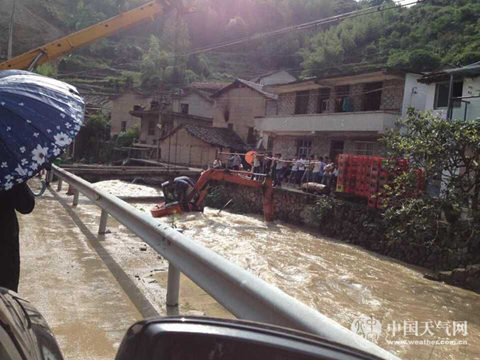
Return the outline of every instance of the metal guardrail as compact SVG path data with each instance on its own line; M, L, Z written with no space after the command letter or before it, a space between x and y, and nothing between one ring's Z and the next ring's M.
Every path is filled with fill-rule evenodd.
M61 189L61 180L65 181L74 188L73 206L77 205L80 192L102 209L99 228L99 233L105 233L109 214L128 228L161 255L169 261L169 268L167 292L167 306L178 306L179 279L181 271L233 314L241 319L273 324L316 334L324 338L338 343L357 348L385 359L399 359L375 344L352 332L331 319L314 310L250 273L164 224L160 223L153 218L114 196L96 189L88 182L56 166L52 166L49 180L55 174L59 179L58 189Z

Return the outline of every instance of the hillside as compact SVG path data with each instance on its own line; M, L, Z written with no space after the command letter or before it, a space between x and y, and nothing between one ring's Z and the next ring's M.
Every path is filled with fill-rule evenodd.
M66 29L52 25L50 17L43 7L38 5L39 2L34 0L16 0L14 41L13 54L17 55L64 35L66 33ZM3 35L0 39L0 59L6 59L7 53L8 31L13 5L13 0L0 0L0 30Z
M42 67L39 71L74 83L86 92L94 94L111 94L132 86L140 86L152 91L160 84L167 89L181 86L192 81L226 80L236 77L249 78L272 69L285 69L298 76L307 76L367 68L388 67L420 71L428 71L444 66L464 65L480 60L480 3L476 0L428 0L408 8L392 8L393 1L367 0L358 2L350 0L186 0L185 3L194 3L194 12L187 15L170 12L154 23L139 26L98 42L48 66ZM14 53L19 54L53 39L88 26L145 2L140 0L47 0L40 2L32 0L18 0L15 20ZM367 16L361 16L335 24L251 41L200 55L185 55L192 49L225 42L252 35L380 4L382 8ZM0 12L0 27L7 35L12 0L3 0ZM6 35L0 41L0 57L6 57Z

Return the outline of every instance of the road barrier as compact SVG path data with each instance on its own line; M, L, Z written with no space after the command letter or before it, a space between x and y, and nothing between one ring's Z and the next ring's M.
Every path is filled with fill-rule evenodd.
M149 215L140 211L118 198L105 192L95 189L92 184L54 165L48 178L52 179L52 173L75 189L74 206L78 205L78 193L81 193L102 209L99 229L99 233L105 233L108 215L112 216L139 237L158 253L169 261L169 270L167 290L167 306L178 306L180 272L184 274L215 299L238 318L248 320L272 324L316 334L326 339L365 351L385 359L399 359L375 344L352 332L331 319L312 309L278 289L166 225L160 223Z

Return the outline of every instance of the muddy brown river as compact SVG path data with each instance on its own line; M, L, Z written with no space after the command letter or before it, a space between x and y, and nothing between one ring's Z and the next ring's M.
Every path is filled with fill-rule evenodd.
M354 320L362 315L375 318L382 326L378 344L405 359L480 359L480 295L458 288L424 279L424 271L351 245L324 238L300 228L277 222L270 225L265 224L262 217L237 215L207 208L204 214L189 214L163 220L183 229L185 234L313 308L349 328Z
M413 267L348 244L325 238L301 228L278 222L267 225L260 216L234 214L206 208L204 213L187 214L158 220L175 226L188 236L299 300L348 328L361 317L374 318L377 324L378 344L404 359L480 359L480 294L424 279L424 269ZM73 212L69 210L71 199L64 194L65 190L57 195L49 194L39 202L36 217L24 217L24 234L27 226L42 226L53 213L64 224L61 228L65 234L56 236L59 244L84 233L90 233L88 243L69 242L64 245L72 248L72 256L81 258L78 266L88 276L92 261L101 262L97 255L82 261L88 248L96 250L104 262L118 263L119 269L109 266L111 273L126 271L124 275L101 281L126 282L129 289L134 283L160 313L164 307L165 289L152 275L166 270L167 264L152 250L139 250L145 245L123 226L110 218L108 227L111 232L97 243L95 235L98 228L99 209L81 195L79 207ZM85 357L84 344L75 344L73 359L107 359L114 358L92 350L92 357ZM34 267L23 284L32 283L36 272ZM39 241L40 246L57 246L53 238L47 242ZM131 316L125 316L125 323L131 324L137 316L133 311ZM148 213L150 205L138 203L137 208ZM39 252L37 243L31 242L36 250L31 254L38 261ZM62 336L62 329L53 322L54 331ZM122 324L116 331L123 334L127 326ZM122 313L123 309L110 305L115 312ZM66 201L62 207L57 202L61 197ZM48 320L52 311L45 305ZM53 250L45 248L45 255ZM25 258L25 264L34 262ZM73 281L69 286L74 287L77 282ZM31 287L25 287L27 295ZM94 271L100 273L101 266ZM124 189L130 194L132 189ZM68 219L77 217L74 222Z

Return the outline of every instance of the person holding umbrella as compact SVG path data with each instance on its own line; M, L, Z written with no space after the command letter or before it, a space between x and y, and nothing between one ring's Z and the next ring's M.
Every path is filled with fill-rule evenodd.
M67 149L83 125L85 104L75 88L65 83L25 71L9 70L0 72L0 249L0 286L16 291L18 290L20 267L19 240L19 227L15 211L25 214L32 212L35 205L34 196L26 184L28 180L44 169L50 166L50 162L55 159Z
M35 202L33 194L25 183L14 186L11 190L0 192L0 227L2 230L0 238L0 286L17 292L18 288L20 271L19 234L19 226L15 210L23 214L27 214L32 212L34 208Z

